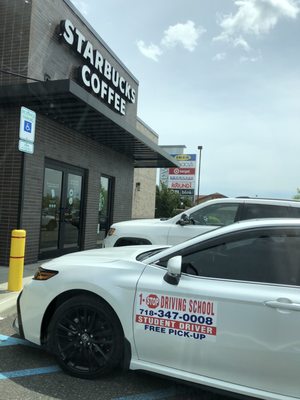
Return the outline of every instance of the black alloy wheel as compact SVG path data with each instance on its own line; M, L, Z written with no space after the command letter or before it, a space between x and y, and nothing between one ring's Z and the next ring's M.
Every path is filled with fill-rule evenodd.
M74 376L82 378L91 379L95 378L107 373L113 368L119 364L122 359L124 338L122 329L119 321L116 315L109 305L91 296L83 295L69 299L57 309L50 323L48 331L48 340L51 351L55 354L57 361L64 371Z

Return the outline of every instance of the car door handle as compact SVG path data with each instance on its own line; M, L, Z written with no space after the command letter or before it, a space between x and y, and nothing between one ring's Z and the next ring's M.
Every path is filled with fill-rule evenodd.
M287 310L300 311L300 304L298 303L293 303L288 299L279 299L277 300L266 301L265 304L265 305L272 308Z

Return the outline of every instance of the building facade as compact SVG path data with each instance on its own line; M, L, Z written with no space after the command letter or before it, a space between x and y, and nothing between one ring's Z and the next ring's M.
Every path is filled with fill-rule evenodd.
M135 219L150 218L154 218L155 214L156 186L156 180L157 170L153 168L136 168L134 171L133 198L132 213L132 218ZM137 118L137 124L136 126L138 130L152 141L158 145L158 137L157 133L153 131L150 127L145 124L141 119Z
M26 263L70 252L98 247L110 223L132 218L134 168L151 168L174 166L172 158L165 152L137 126L138 81L104 42L73 5L67 0L1 0L0 7L2 22L0 29L0 113L1 122L0 135L0 245L0 265L7 265L10 245L10 233L12 229L21 228L27 230ZM20 130L33 129L26 117L28 109L36 113L34 142L20 141ZM20 116L22 106L25 113L26 128L20 126Z

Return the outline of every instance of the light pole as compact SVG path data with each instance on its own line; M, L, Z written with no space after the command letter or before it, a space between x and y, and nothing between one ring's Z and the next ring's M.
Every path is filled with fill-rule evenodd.
M199 157L198 174L198 184L197 199L199 202L200 188L200 179L201 163L201 155L203 147L204 146L198 146L199 153Z

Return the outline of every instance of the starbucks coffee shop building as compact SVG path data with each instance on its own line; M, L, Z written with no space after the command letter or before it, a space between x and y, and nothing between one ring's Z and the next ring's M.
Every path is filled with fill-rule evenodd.
M176 165L168 154L137 129L138 82L71 3L67 0L1 0L0 13L2 21L0 28L0 121L0 265L8 265L11 229L21 228L27 231L26 263L75 251L97 248L111 222L131 219L134 169L168 167ZM35 121L26 113L28 109L35 112ZM20 125L21 107L23 118Z

